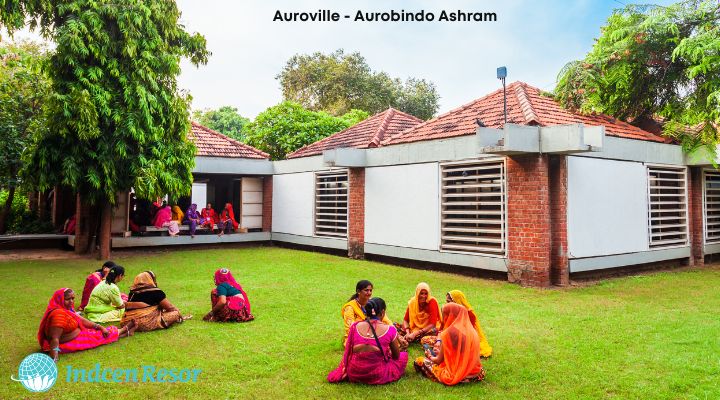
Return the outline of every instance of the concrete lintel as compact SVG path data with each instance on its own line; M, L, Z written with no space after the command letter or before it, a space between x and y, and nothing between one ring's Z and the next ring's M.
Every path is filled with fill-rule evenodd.
M720 243L715 243L717 244L705 244L704 247L704 254L708 255L711 254L715 254L720 253Z
M264 159L231 158L221 157L213 157L197 156L195 159L195 167L192 172L197 173L229 174L250 175L272 175L274 171L272 162L268 160Z
M702 147L694 151L695 152L685 154L686 164L690 166L713 166L713 157L710 153L706 148ZM714 164L720 164L720 158L715 157ZM716 154L720 154L720 145L716 147Z
M578 156L629 161L683 166L686 165L686 157L679 145L661 143L610 136L605 136L601 151L578 154Z
M168 236L112 237L112 248L150 247L155 246L173 246L182 245L184 246L198 244L218 244L269 241L271 236L269 232L250 232L248 233L241 233L227 234L220 236L213 234L198 234L193 238L185 235L173 237Z
M569 259L569 272L571 273L612 268L640 264L691 257L691 251L689 246L675 248L654 250L641 252L575 259Z
M323 160L326 165L332 167L363 167L367 166L366 153L365 149L349 148L337 148L335 149L327 150L323 152Z
M364 243L364 253L412 260L424 261L487 270L507 272L507 260L503 258L445 252L430 250L400 247L369 243Z
M282 233L276 232L271 233L271 239L274 241L291 243L303 245L345 250L348 248L346 239L319 237L306 236Z
M272 163L276 174L285 174L316 171L328 169L324 163L322 154L316 156L306 157L283 160L275 161Z
M568 125L558 125L539 128L540 134L541 149L542 153L563 154L592 151L592 146L586 143L585 138L585 130L583 124L570 124Z

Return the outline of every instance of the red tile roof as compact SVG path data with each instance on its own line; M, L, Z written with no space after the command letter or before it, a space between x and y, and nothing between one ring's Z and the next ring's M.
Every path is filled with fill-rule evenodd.
M236 158L265 159L269 159L269 154L231 138L213 130L203 126L193 121L190 134L187 137L194 142L197 148L197 156Z
M545 126L578 123L589 125L605 125L606 135L657 142L666 142L665 138L611 117L599 114L582 115L564 109L551 97L545 94L539 89L522 82L514 82L507 86L507 105L508 123ZM504 125L503 106L503 93L501 89L483 97L382 141L381 146L475 134L477 129L477 119L489 128L500 128Z
M379 146L381 142L390 138L399 133L422 123L422 120L413 116L390 107L389 109L370 117L359 123L316 142L295 151L287 156L287 158L295 158L311 156L320 154L325 150L342 147L365 148Z

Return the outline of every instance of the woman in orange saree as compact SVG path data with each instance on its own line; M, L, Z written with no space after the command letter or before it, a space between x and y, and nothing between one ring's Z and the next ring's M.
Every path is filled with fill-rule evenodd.
M418 357L414 363L415 369L434 381L450 386L460 383L482 381L486 375L480 361L480 352L479 337L474 327L470 322L467 309L458 303L448 303L443 307L442 311L445 322L444 327L434 348L434 352L429 350L425 350L425 357Z

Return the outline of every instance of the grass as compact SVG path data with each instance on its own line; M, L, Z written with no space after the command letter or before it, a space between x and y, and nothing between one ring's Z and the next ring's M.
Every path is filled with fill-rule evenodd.
M644 398L661 399L715 399L720 397L720 268L716 266L609 280L587 287L556 290L527 289L501 282L354 260L322 254L259 246L255 248L177 251L147 254L126 252L115 260L130 272L120 286L126 292L135 274L151 268L174 305L197 318L165 331L147 332L98 349L60 356L58 382L48 393L32 394L8 379L25 356L39 350L35 337L40 317L53 290L67 285L81 292L85 277L99 262L88 260L0 262L0 354L1 398L214 398L401 398L563 399ZM484 363L488 374L485 383L445 387L420 377L409 364L405 376L399 382L380 387L350 384L331 385L324 380L328 372L337 366L342 354L340 308L360 279L370 279L375 285L375 295L386 299L391 319L400 319L418 281L427 281L442 304L447 290L462 289L477 311L495 354ZM113 368L140 368L141 364L172 368L202 368L197 383L65 383L65 367L92 369L96 363ZM213 270L228 265L249 294L256 320L245 324L204 323L201 318L208 310ZM409 348L411 359L421 354L419 346Z

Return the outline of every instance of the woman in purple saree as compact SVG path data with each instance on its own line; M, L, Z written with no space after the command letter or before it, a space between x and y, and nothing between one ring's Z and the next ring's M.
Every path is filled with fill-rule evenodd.
M200 213L197 209L197 204L192 204L187 210L185 214L185 218L184 223L189 226L190 235L194 238L197 227L200 222L201 218Z
M385 302L379 298L371 298L364 308L368 319L353 324L349 330L344 355L337 369L333 370L327 377L328 381L332 383L346 381L376 385L390 383L399 380L404 373L408 360L408 352L400 352L396 327L382 323L386 307Z

